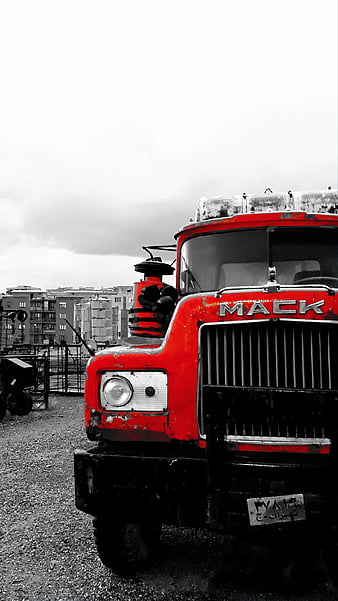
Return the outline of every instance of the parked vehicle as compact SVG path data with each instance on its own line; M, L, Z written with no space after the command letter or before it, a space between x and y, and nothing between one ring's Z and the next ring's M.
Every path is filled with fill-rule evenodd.
M31 395L29 393L29 388L34 386L35 378L33 366L18 357L0 357L0 422L4 418L7 410L13 415L26 415L32 410L33 402Z
M303 532L321 532L333 537L337 527L338 359L338 190L324 191L208 198L200 201L195 219L176 234L176 288L166 285L161 279L172 272L171 266L153 255L135 267L145 277L135 285L135 303L129 319L134 343L100 351L88 361L85 394L85 425L89 439L96 442L92 450L75 452L76 506L94 517L94 531L99 555L104 565L116 569L124 565L144 565L156 555L162 524L208 528L225 532L282 532L301 537Z

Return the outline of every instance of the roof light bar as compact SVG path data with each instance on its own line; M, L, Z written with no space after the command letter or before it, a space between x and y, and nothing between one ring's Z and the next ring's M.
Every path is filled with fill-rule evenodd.
M338 214L338 189L328 189L315 192L295 192L289 191L285 193L276 194L272 193L261 195L253 195L247 194L224 197L202 197L197 206L195 218L195 222L211 219L229 217L240 214L269 212L292 211L303 211L309 213L319 213Z

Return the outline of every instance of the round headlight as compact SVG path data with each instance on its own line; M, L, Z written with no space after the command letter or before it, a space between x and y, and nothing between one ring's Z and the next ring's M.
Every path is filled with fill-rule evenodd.
M105 381L103 388L103 397L107 404L117 407L121 407L127 404L130 400L132 396L133 392L133 388L131 384L127 379L120 376L115 376Z

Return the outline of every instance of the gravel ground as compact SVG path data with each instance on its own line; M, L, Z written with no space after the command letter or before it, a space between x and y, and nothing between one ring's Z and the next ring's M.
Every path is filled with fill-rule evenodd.
M118 576L102 566L96 554L92 533L91 518L77 511L74 503L73 452L76 447L89 448L90 444L85 437L82 418L82 399L78 397L60 397L51 397L49 410L36 410L24 417L6 416L0 427L1 466L0 471L1 512L0 533L1 554L0 561L0 601L132 601L140 599L147 601L159 600L196 601L284 601L329 601L338 599L336 592L328 588L324 567L319 565L317 576L309 581L310 574L295 592L286 597L268 581L268 574L253 577L251 563L259 563L258 556L222 536L187 529L165 528L163 534L163 556L158 565L146 572L140 572L129 578Z

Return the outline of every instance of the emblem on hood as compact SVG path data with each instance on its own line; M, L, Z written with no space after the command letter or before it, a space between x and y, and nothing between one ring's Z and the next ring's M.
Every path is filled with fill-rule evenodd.
M228 313L229 315L236 314L239 316L252 316L257 314L270 315L293 315L297 314L301 315L305 315L310 311L316 314L322 314L324 313L321 307L323 307L325 300L320 300L309 304L306 300L287 299L279 300L267 301L256 301L250 302L242 301L238 301L220 304L220 317L226 317Z

